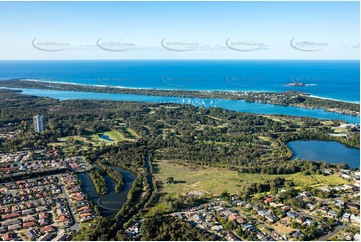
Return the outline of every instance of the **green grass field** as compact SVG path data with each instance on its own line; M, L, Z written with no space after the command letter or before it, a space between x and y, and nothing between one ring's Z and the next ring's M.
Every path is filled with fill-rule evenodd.
M127 128L128 133L132 136L130 137L134 139L139 138L138 134L133 130L129 128Z
M50 146L61 147L66 152L70 152L70 151L75 149L79 151L80 150L92 149L87 146L90 144L94 147L102 145L110 145L116 142L121 142L126 140L130 140L131 139L126 139L121 133L115 130L111 130L111 131L104 132L104 136L105 135L109 136L109 138L115 141L109 141L100 137L98 133L94 133L88 132L85 135L81 136L70 136L59 138L59 142L54 142L47 144ZM68 142L70 138L71 139L75 140L80 142L76 145L76 147Z
M239 178L238 173L226 170L222 170L215 168L194 168L191 166L185 166L177 164L173 164L169 162L161 161L163 162L154 162L153 164L155 172L154 176L156 180L164 183L162 191L173 195L185 193L191 191L202 191L208 194L215 194L217 195L226 190L230 192L237 192L239 188L235 186L239 183ZM168 177L174 177L176 184L169 185L165 184L166 178Z
M238 174L237 172L219 168L201 167L197 167L190 165L183 165L168 161L158 161L153 163L155 173L154 176L157 181L161 181L163 183L161 191L167 193L172 196L177 195L191 191L201 191L207 194L216 195L220 195L223 191L227 191L233 194L238 194L241 190L241 185L248 183L263 183L269 179L273 179L277 177L282 177L288 180L292 180L297 187L308 186L322 186L344 184L348 184L348 181L336 175L327 176L319 175L311 175L307 176L302 173L298 173L289 175L277 175L255 174L246 173ZM174 177L176 183L169 185L165 184L167 177Z
M284 178L291 180L298 186L320 186L335 185L348 184L352 184L349 181L342 178L337 175L323 176L325 175L313 175L307 176L301 173L298 173L294 174L288 175Z
M119 132L115 130L111 130L111 131L104 132L104 134L110 137L110 139L114 140L118 142L124 141L125 139L123 135Z

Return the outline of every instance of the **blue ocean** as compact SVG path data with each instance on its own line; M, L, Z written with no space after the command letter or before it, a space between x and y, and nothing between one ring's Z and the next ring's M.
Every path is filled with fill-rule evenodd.
M25 78L48 81L95 85L142 88L193 90L272 91L281 91L296 90L305 92L314 96L354 102L360 102L360 74L359 61L299 61L285 60L279 61L241 60L181 60L141 61L137 60L131 61L65 61L0 61L0 79L15 78ZM306 85L302 87L284 86L292 82L301 82Z

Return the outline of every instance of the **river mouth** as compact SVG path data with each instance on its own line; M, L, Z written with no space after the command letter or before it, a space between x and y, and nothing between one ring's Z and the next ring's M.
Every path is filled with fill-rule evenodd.
M344 163L348 164L350 168L360 168L360 149L347 147L347 146L335 141L301 140L299 141L292 141L287 144L294 154L292 158L293 159L299 158L297 159L309 160L317 162L323 161L329 164L335 164Z
M109 192L104 195L99 195L96 191L93 183L90 178L89 173L83 173L77 174L82 183L82 189L84 193L88 194L89 200L91 200L94 204L99 206L99 209L103 217L108 218L113 218L127 201L127 195L131 188L133 183L137 176L132 172L122 169L118 167L114 167L110 166L111 169L117 170L121 173L124 179L124 185L120 193L115 192L114 187L115 189L116 182L109 177L105 175L106 183Z

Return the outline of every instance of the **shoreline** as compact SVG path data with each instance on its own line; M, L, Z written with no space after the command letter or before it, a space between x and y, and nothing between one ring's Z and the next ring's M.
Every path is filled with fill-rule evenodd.
M65 91L77 91L98 93L121 94L129 94L153 96L178 97L183 98L203 98L212 99L235 100L242 100L246 102L269 104L284 106L293 106L311 109L323 109L324 111L355 116L360 116L360 107L359 103L336 100L330 98L316 97L307 93L296 91L277 92L263 91L211 91L167 89L130 88L101 85L90 85L86 84L70 83L51 81L51 82L34 79L29 79L24 78L20 79L10 79L0 81L0 87L18 88L39 89Z
M333 101L342 102L353 104L360 104L360 101L348 101L337 99L332 98L324 97L313 95L309 95L309 97L320 99Z
M28 78L10 79L7 78L3 79L0 78L0 82L3 81L7 81L14 80L34 82L42 83L61 84L78 86L91 87L115 88L119 89L123 89L148 90L163 91L186 92L186 91L193 92L208 92L210 93L215 92L219 92L232 93L236 95L238 93L242 93L246 94L251 93L284 93L284 92L265 90L257 90L253 91L245 90L247 91L227 90L215 90L203 89L199 90L189 89L174 89L160 88L140 87L136 87L114 86L106 85L84 84L71 82L57 81L46 81L35 79ZM310 97L319 99L328 100L353 104L360 104L360 101L352 101L332 98L319 96L310 94L308 93L297 91L298 92L303 93L309 96Z

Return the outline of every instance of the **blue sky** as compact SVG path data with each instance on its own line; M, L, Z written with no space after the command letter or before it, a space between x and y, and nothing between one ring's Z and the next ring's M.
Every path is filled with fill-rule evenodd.
M106 2L0 2L0 59L359 59L360 23L359 2Z

